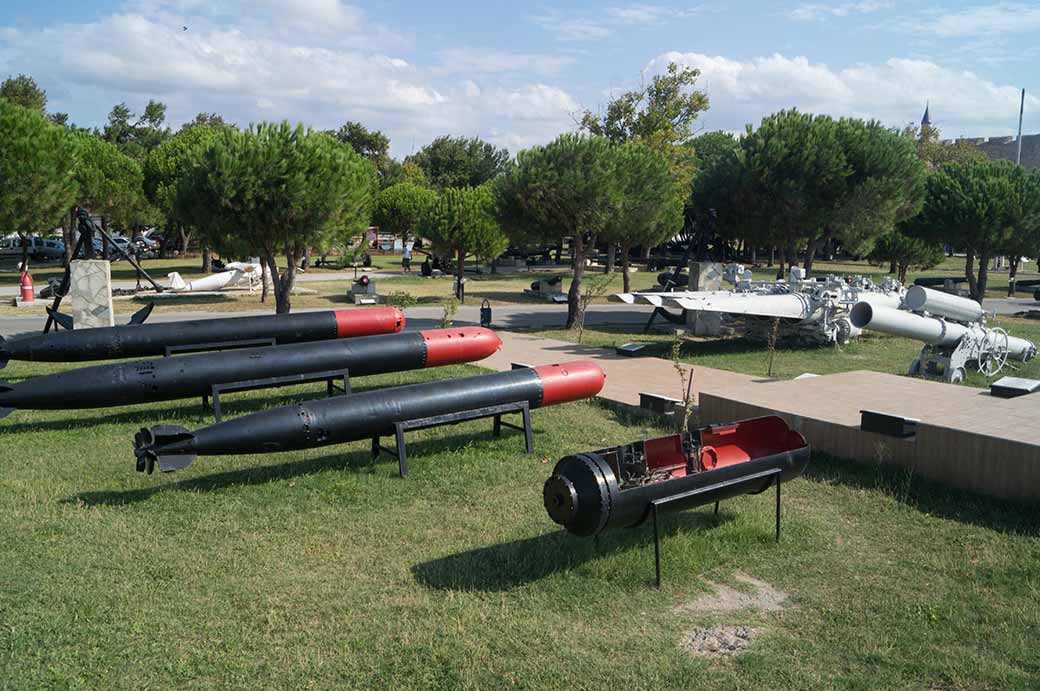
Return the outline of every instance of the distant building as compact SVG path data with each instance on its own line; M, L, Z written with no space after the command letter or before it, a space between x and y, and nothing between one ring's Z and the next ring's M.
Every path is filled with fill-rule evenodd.
M1012 136L996 137L966 138L942 140L943 143L963 142L976 146L992 160L1006 160L1015 161L1018 147L1017 137ZM1040 134L1022 135L1021 164L1030 169L1040 169ZM929 103L926 107L921 123L922 128L932 126Z

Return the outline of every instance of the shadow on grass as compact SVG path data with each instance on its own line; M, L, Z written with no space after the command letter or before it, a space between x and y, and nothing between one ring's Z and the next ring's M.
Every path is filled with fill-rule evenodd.
M1026 535L1040 535L1040 514L1033 503L997 499L954 488L916 476L908 469L890 465L870 464L835 458L822 453L813 453L813 458L803 475L807 480L827 484L837 484L859 489L880 491L908 506L927 514L998 531Z
M591 539L573 536L562 530L501 544L479 548L432 560L412 567L412 574L420 584L433 589L493 592L505 591L616 553L637 549L646 550L647 577L653 575L653 545L652 532L648 524L630 529L618 529ZM723 511L717 516L710 512L687 511L662 517L660 533L664 537L689 531L713 529L734 518Z
M384 453L374 458L368 450L334 453L320 457L227 471L144 488L127 490L83 492L64 499L65 503L83 503L89 506L122 506L148 500L154 495L166 492L217 492L232 487L259 485L333 471L355 471L385 465L388 477L398 478L396 458ZM519 432L503 431L502 437L492 437L491 424L489 419L486 431L460 432L431 439L406 440L410 470L421 470L419 466L427 459L441 453L457 450L468 443L484 443L499 450L502 443L513 443L518 456L523 450L523 437ZM135 461L128 452L127 457L128 471ZM206 457L199 457L194 463L206 463ZM384 435L382 442L386 444L388 435Z

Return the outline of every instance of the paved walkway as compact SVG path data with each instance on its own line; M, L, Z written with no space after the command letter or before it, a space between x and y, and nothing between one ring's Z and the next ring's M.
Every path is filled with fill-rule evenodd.
M492 307L492 327L498 329L519 329L523 330L564 328L568 308L562 304L524 304ZM590 307L585 322L590 326L621 325L641 329L648 319L653 308L645 305L602 304ZM236 312L214 312L198 311L158 312L149 317L149 323L169 322L227 317L265 315L272 314L271 309ZM46 320L45 312L34 312L13 316L0 316L0 335L7 336L16 334L41 331ZM444 313L442 307L416 307L405 310L408 328L436 328L441 322ZM458 307L454 322L461 324L478 324L480 319L479 306L476 302ZM118 324L129 320L129 315L117 315ZM294 309L294 313L319 310Z
M653 357L632 357L620 356L606 349L556 340L541 338L528 334L500 331L503 345L499 352L478 364L501 371L511 369L511 363L516 362L534 366L587 359L595 362L606 372L606 381L601 397L612 401L635 406L639 406L639 392L646 392L681 400L683 396L683 385L679 374L671 361ZM683 365L684 371L694 370L692 391L695 405L700 391L717 389L749 384L755 381L756 377L704 367Z

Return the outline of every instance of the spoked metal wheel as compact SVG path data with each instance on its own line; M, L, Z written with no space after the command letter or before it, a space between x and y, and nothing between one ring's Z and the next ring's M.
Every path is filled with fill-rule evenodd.
M1007 332L1003 329L998 327L991 330L987 335L979 353L978 362L979 371L988 377L996 376L1006 365L1009 349L1009 338Z

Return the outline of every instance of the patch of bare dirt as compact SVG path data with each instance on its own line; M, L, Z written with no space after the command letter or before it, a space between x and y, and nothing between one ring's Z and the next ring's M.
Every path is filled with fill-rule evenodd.
M695 600L677 607L676 612L684 614L696 614L716 612L734 612L744 610L754 610L764 612L782 611L789 595L765 582L743 573L737 571L732 578L748 587L749 592L744 592L725 584L707 582L716 592L702 595Z
M717 627L702 629L696 629L685 633L680 640L680 646L687 652L693 655L712 658L739 654L746 647L761 633L761 629L743 626Z

